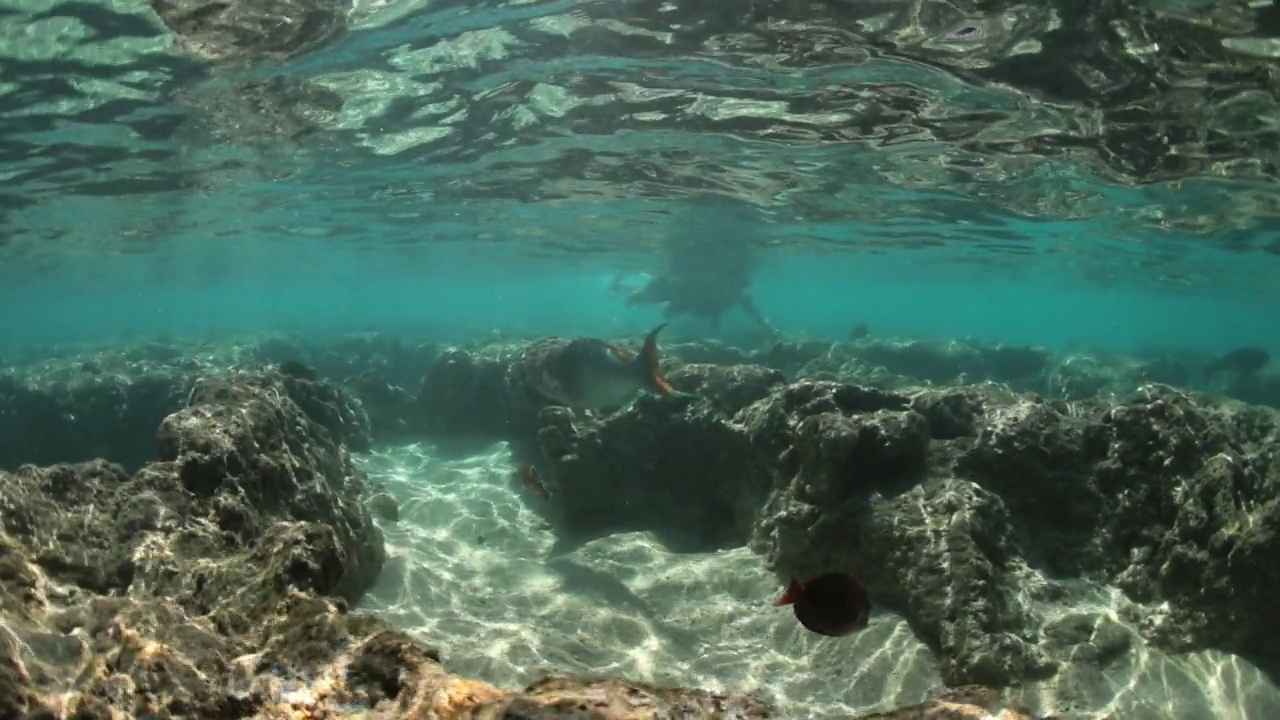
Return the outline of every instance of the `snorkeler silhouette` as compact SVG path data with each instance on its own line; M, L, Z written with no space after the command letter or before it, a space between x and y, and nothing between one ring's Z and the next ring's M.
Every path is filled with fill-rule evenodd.
M714 329L718 329L723 314L735 306L740 307L759 325L772 334L778 334L747 291L756 265L755 259L745 244L738 242L708 243L705 238L680 240L669 247L667 272L650 278L644 285L630 294L627 300L627 306L665 304L662 317L669 320L684 314L705 319Z

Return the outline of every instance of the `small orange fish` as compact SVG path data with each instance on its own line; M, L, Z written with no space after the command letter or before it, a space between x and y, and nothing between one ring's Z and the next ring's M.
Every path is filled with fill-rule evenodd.
M817 576L802 584L793 578L785 594L773 604L778 607L793 604L796 617L804 627L812 632L829 636L843 636L867 627L871 608L871 604L867 591L852 577L843 573L830 572Z
M551 490L543 478L540 472L532 465L523 465L520 471L521 480L525 489L532 494L544 500L550 499L553 494Z

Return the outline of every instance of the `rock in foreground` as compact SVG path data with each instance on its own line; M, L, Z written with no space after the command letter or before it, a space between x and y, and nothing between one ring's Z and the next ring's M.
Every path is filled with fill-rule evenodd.
M652 531L674 549L697 551L749 544L781 578L841 568L864 578L878 606L901 615L934 651L946 683L1022 688L1038 708L1103 707L1108 677L1136 667L1149 652L1222 650L1276 673L1273 560L1280 480L1279 425L1270 411L1150 384L1127 396L1067 402L985 385L925 389L853 385L848 379L790 380L785 372L744 359L715 365L663 358L672 384L698 399L648 397L613 413L573 413L532 395L504 345L483 354L455 350L406 362L426 370L416 399L381 369L339 366L365 404L305 373L250 372L199 382L185 407L164 419L154 461L132 474L106 461L23 470L0 479L8 605L17 705L25 711L62 692L86 693L132 711L241 718L293 699L333 668L387 626L340 611L377 576L383 546L364 506L390 521L397 512L346 460L346 449L361 449L388 433L438 439L454 433L507 440L561 489L554 502L537 505L566 544L623 531ZM117 658L121 633L180 658L172 671L135 670ZM163 387L130 409L139 418L188 395L180 372L136 388ZM78 369L76 389L109 411L124 385L100 382L101 369ZM81 436L49 432L38 439L43 458ZM5 396L22 402L63 386L48 382ZM117 434L97 430L95 447L113 445ZM135 461L147 452L136 441L124 456Z
M345 445L367 434L367 422L325 384L268 373L244 373L199 382L187 406L163 420L159 436L159 460L130 475L117 465L102 461L40 468L28 465L0 479L0 718L276 718L315 717L460 718L465 717L768 718L768 709L752 698L643 687L614 680L547 679L521 693L509 693L446 673L437 654L371 616L346 611L373 583L384 559L383 539L362 502L371 494L367 479L351 465Z

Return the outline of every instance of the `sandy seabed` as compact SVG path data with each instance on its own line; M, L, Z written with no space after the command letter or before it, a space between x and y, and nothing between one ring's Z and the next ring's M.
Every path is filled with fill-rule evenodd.
M789 609L770 605L784 589L747 548L696 554L672 553L647 533L619 533L561 553L551 527L534 508L539 501L518 488L508 446L497 442L482 452L459 460L442 458L431 445L417 444L360 456L357 463L401 502L399 523L383 523L389 559L380 579L361 605L439 649L449 670L503 686L518 687L547 674L608 674L650 682L758 694L792 720L840 718L922 701L943 688L935 660L900 617L885 611L874 612L869 629L846 638L825 638L805 631ZM1103 670L1084 664L1065 667L1052 681L1019 692L1034 709L1131 720L1273 720L1280 717L1280 693L1255 667L1236 657L1212 651L1173 657L1145 645ZM1100 589L1095 602L1106 605L1124 602L1117 592Z

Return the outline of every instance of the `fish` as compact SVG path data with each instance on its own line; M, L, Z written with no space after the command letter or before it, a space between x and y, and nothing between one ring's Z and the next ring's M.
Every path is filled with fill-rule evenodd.
M542 475L535 466L527 464L521 467L520 472L521 481L524 488L531 494L543 500L549 500L553 497L554 492L550 485L544 480Z
M851 576L845 573L829 572L814 577L802 584L792 577L789 587L782 597L772 604L777 607L793 604L795 616L804 627L814 633L835 637L844 636L867 627L871 608L870 598L865 588Z
M1230 351L1215 361L1204 367L1203 372L1206 382L1221 373L1230 373L1237 376L1249 376L1254 374L1270 363L1270 353L1265 349L1257 347L1244 347Z
M555 402L573 409L592 410L621 407L640 393L647 392L662 396L695 397L676 391L665 379L660 366L656 338L667 323L662 323L648 334L639 353L595 338L578 338L543 350L537 355L526 357L526 365L530 370L530 384L538 393Z

